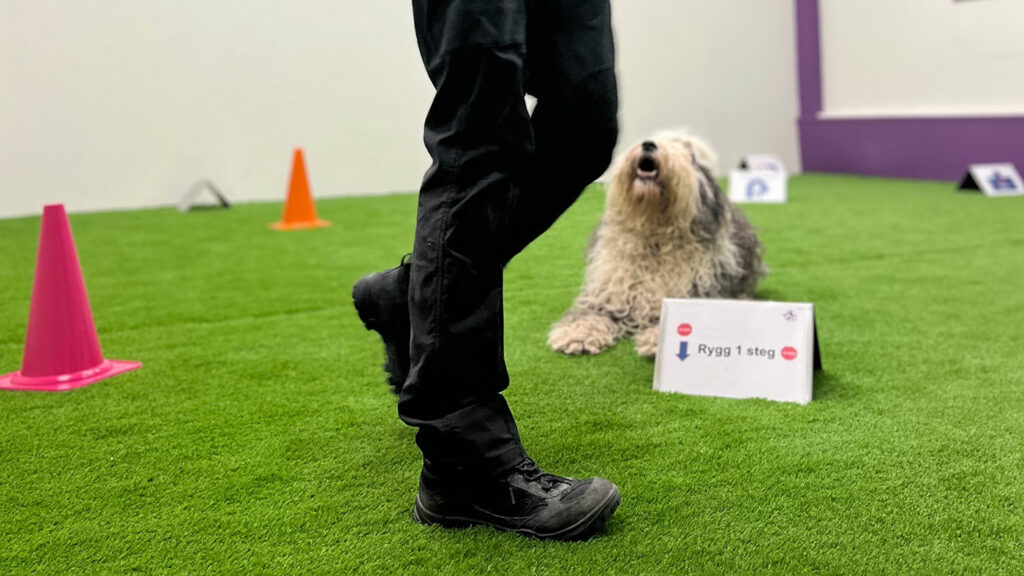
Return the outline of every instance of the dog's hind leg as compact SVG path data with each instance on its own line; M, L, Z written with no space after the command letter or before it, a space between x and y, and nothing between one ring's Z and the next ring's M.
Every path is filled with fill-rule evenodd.
M572 309L557 323L549 331L548 344L553 350L571 355L588 354L598 354L613 345L624 334L624 329L609 316L585 309Z
M635 337L635 350L638 355L651 358L655 357L658 349L659 333L659 324L640 330Z

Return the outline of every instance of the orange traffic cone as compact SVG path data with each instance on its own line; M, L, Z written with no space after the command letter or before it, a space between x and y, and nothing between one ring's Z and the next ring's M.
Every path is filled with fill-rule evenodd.
M70 227L62 205L51 205L44 208L23 363L20 371L0 376L0 390L64 391L89 385L103 379L141 367L139 362L108 360L104 358L94 323Z
M289 189L282 220L270 225L277 230L292 230L324 227L331 226L330 222L318 219L309 186L303 153L302 149L295 149Z

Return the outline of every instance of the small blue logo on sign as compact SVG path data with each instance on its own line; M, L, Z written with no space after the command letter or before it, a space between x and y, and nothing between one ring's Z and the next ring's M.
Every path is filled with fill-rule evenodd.
M1016 190L1015 182L1010 178L998 172L995 172L990 181L991 185L994 190Z
M769 187L767 183L762 179L756 178L749 181L746 191L746 195L747 199L756 199L768 193Z

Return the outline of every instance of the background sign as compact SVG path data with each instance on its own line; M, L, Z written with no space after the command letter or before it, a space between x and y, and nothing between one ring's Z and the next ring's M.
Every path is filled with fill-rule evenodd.
M1009 163L1001 164L975 164L970 166L967 173L959 185L959 190L981 190L987 197L1024 196L1024 184L1014 165Z
M757 398L806 404L812 400L814 369L821 367L816 337L813 304L795 303L694 299L664 299L662 310L659 345L654 374L654 389L665 392L734 398Z
M741 159L739 166L740 169L752 171L766 171L787 173L785 166L781 159L775 155L763 154L758 154L754 155L749 155Z
M742 170L735 170L731 172L729 183L729 200L735 203L785 203L788 198L787 176L784 172L763 170L752 171Z

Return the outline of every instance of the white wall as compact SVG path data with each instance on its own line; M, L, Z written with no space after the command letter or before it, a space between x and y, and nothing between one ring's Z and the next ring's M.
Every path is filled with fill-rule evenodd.
M411 189L417 184L429 160L422 150L420 125L432 91L418 58L408 1L270 0L0 0L0 215L35 213L43 203L63 201L71 211L173 204L194 180L208 175L233 199L283 199L293 146L305 146L313 193L323 196Z
M429 160L422 146L421 125L432 94L416 48L408 0L0 0L0 217L38 213L43 203L64 202L72 212L174 204L193 181L210 176L234 201L283 199L292 147L304 146L314 194L324 196L416 190ZM660 128L687 125L708 138L729 165L745 152L778 152L795 168L797 160L793 14L791 0L614 0L620 60L624 144Z
M720 154L720 172L735 166L741 156L751 153L777 153L792 171L800 170L796 121L799 111L793 0L613 0L619 62L622 132L619 144L627 144L665 127L685 126L706 139Z
M979 116L1024 113L1024 34L1020 31L1024 20L1024 3L1019 0L977 0L957 2L953 0L821 0L821 29L825 117L870 116L931 116L940 115Z

